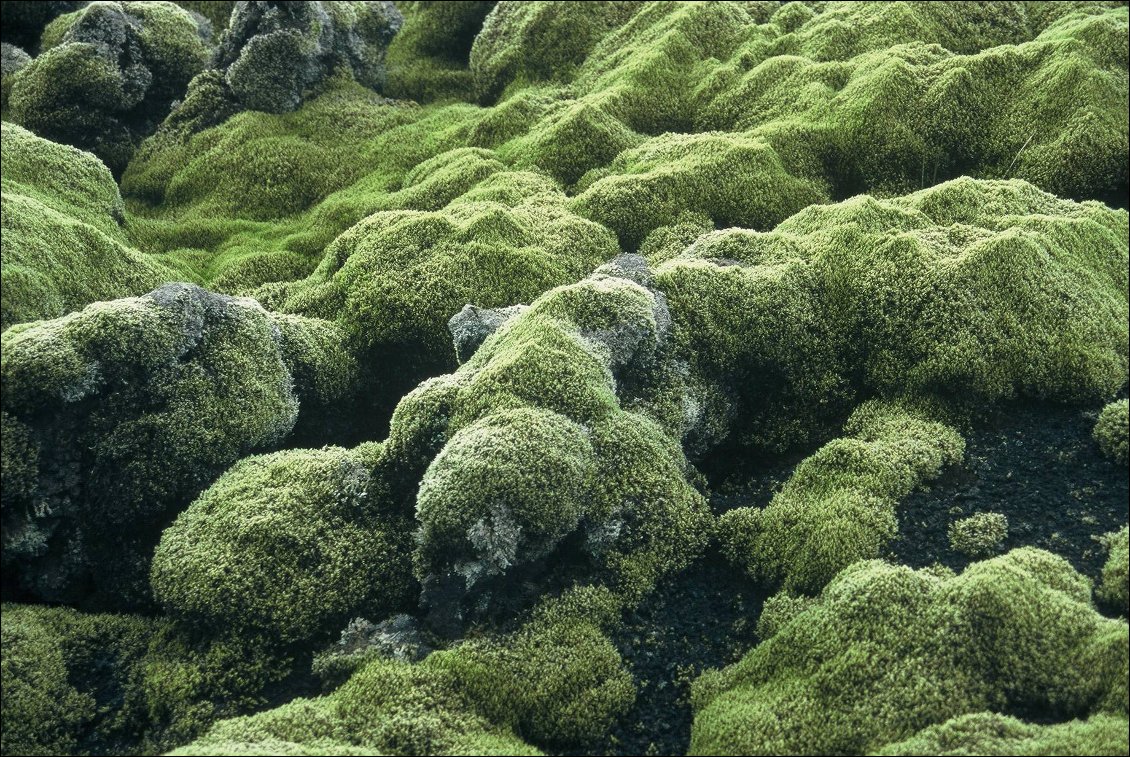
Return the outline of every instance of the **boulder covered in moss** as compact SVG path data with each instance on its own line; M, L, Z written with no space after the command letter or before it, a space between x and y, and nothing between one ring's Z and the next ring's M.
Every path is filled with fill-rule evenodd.
M162 528L224 469L249 452L278 445L295 425L301 401L327 402L340 383L311 380L317 374L349 369L339 341L295 339L301 321L282 327L255 302L212 294L191 285L170 284L141 297L98 303L58 319L14 326L3 333L3 419L5 436L22 442L3 449L4 471L18 471L19 486L11 490L5 480L3 506L5 579L41 599L96 608L148 605L148 562Z
M960 735L968 748L1002 754L1025 740L1062 741L1067 733L1087 740L1072 747L1080 753L1104 753L1103 745L1126 741L1128 632L1125 621L1104 618L1091 606L1089 582L1063 559L1037 549L1025 548L968 567L960 574L893 566L878 561L860 562L840 573L808 608L800 612L733 666L704 674L693 686L694 721L690 754L869 754L891 746L892 753L908 753L909 745L893 746L910 739L919 747L941 737L940 728ZM981 734L946 721L980 712ZM1037 719L1042 725L1021 724L1012 718ZM1086 725L1070 722L1090 718Z
M3 42L23 49L31 53L37 53L41 34L46 26L58 16L78 10L89 3L78 0L47 0L40 2L28 2L24 0L4 0L0 5L0 25Z
M309 92L330 76L336 67L346 67L360 84L379 90L384 82L383 52L402 24L402 16L394 4L385 0L365 2L237 2L213 58L213 67L223 72L225 82L240 105L248 109L277 113L295 110Z
M121 174L140 140L155 129L168 112L174 100L182 96L190 80L205 67L210 52L199 34L197 23L187 11L169 2L96 2L66 17L66 30L59 43L41 54L19 74L13 83L9 101L9 117L42 137L92 151L117 175Z
M366 453L325 447L321 450L294 450L244 459L227 472L165 530L153 559L152 583L155 596L173 616L222 632L261 634L284 643L321 641L355 615L378 617L409 606L414 594L410 571L410 523L384 503L365 463Z

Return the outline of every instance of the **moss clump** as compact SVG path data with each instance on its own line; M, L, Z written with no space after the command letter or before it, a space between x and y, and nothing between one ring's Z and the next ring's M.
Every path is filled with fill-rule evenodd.
M766 234L734 229L703 235L679 256L657 267L657 278L670 303L682 356L689 365L706 415L705 428L745 429L737 439L761 448L780 449L816 438L829 420L846 412L854 396L943 396L973 406L1019 395L1082 402L1112 395L1125 384L1127 373L1127 214L1100 205L1059 200L1023 182L993 182L959 179L891 201L862 196L836 205L810 206Z
M45 138L90 150L120 176L141 138L155 129L174 99L182 95L192 77L204 68L209 53L198 32L197 24L187 11L169 2L145 3L96 2L75 14L59 44L44 52L16 76L10 96L10 118Z
M161 528L222 470L247 453L279 444L294 426L303 396L296 394L292 371L305 377L299 391L314 391L314 403L327 401L338 384L311 379L345 364L331 342L320 348L296 347L301 320L289 322L284 340L273 318L254 302L213 295L190 285L168 285L143 297L100 303L59 319L15 326L3 332L3 418L28 442L2 455L19 455L19 465L29 465L25 447L34 450L34 485L4 496L3 507L5 570L37 597L98 607L145 606L148 602L148 560Z
M629 598L648 592L658 578L683 565L702 547L709 521L702 498L686 481L686 463L676 441L683 408L663 380L655 383L669 321L661 298L631 277L647 282L650 275L641 259L628 257L614 262L578 284L552 290L489 337L457 373L441 382L430 382L404 400L393 419L389 451L411 458L434 456L423 474L417 504L421 526L416 568L434 624L455 633L469 616L522 600L523 583L599 579ZM551 576L545 576L547 563L555 566Z
M875 561L857 563L837 576L814 603L732 667L703 675L692 687L695 715L690 754L869 754L962 715L989 711L1006 715L1037 715L1043 723L1103 716L1121 721L1125 744L1127 631L1125 622L1105 619L1091 607L1089 582L1060 557L1026 547L969 567L959 576L912 570Z
M2 153L4 169L2 182L3 230L0 260L3 288L0 325L3 329L15 323L57 317L95 301L142 294L173 277L163 265L130 247L120 226L123 216L122 200L110 173L95 157L74 148L49 142L14 124L3 123Z
M761 141L729 134L699 134L695 135L663 135L619 155L608 168L609 175L592 183L576 200L576 211L615 230L626 247L636 249L647 234L685 212L698 212L709 216L717 226L739 226L768 230L803 207L826 199L817 184L790 175L770 146Z
M223 475L164 532L153 559L152 580L155 596L171 614L222 631L264 634L283 643L312 642L340 629L350 617L358 614L379 617L403 606L410 593L408 536L410 525L390 515L372 488L369 471L357 455L335 447L318 450L296 450L245 459Z
M391 97L411 99L423 103L455 99L473 99L473 77L467 65L475 38L495 3L491 1L463 0L440 2L423 0L400 4L405 16L403 28L390 45L387 56L388 77L386 91Z
M963 715L930 727L899 743L887 745L875 753L881 755L1050 755L1093 755L1118 753L1126 749L1126 719L1117 715L1099 714L1084 720L1046 725L1027 723L1016 718L991 712Z
M1130 460L1130 405L1130 401L1124 399L1111 402L1104 407L1093 430L1093 436L1104 454L1114 460L1124 465Z
M298 107L309 92L315 90L338 69L351 72L354 79L365 86L380 90L384 80L383 60L385 48L400 28L403 16L391 2L294 2L267 6L255 2L235 5L212 62L214 67L224 72L224 81L236 101L244 108L276 113L291 111Z
M603 36L626 21L644 3L634 2L602 2L584 3L520 2L499 2L486 18L470 52L470 67L479 99L488 102L495 100L508 86L517 89L539 82L550 81L568 82L591 50Z
M970 557L977 558L987 557L998 551L1008 534L1008 520L1002 513L977 513L971 516L953 522L949 525L948 532L951 549Z
M1096 596L1106 607L1127 616L1130 612L1130 591L1128 577L1130 570L1130 529L1124 527L1119 531L1105 536L1109 556L1103 567L1099 584L1096 590Z
M965 443L954 429L896 405L870 402L856 411L845 426L848 436L830 442L798 465L791 478L765 509L740 508L727 512L720 521L719 532L726 557L762 580L781 581L787 590L815 593L845 567L858 560L874 558L897 533L896 502L918 486L936 477L944 466L961 461Z

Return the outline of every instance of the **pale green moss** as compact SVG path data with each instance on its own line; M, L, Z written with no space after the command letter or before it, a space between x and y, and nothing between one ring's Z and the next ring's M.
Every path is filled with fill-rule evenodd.
M1061 558L1027 547L969 567L960 575L949 577L873 561L857 563L840 574L811 605L733 666L703 675L692 688L695 715L690 754L867 754L961 715L989 710L1006 715L1040 712L1054 722L1102 715L1122 721L1123 746L1127 703L1127 625L1101 616L1091 607L1089 582ZM1104 727L1103 736L1089 735L1102 743L1111 737Z
M1098 714L1086 719L1053 724L1032 724L1013 717L990 712L982 712L959 716L939 725L931 726L901 742L885 746L876 753L882 755L1085 755L1117 754L1126 751L1127 719L1118 715Z
M977 513L968 517L952 522L949 526L948 533L951 549L970 557L976 558L987 557L998 551L1008 534L1008 522L1005 515L997 513Z
M49 142L12 123L2 124L3 177L2 181L3 231L0 249L0 276L3 282L0 326L63 315L98 300L142 294L173 277L163 265L130 247L119 224L124 218L121 197L109 171L95 157L74 148Z
M406 603L410 591L407 524L389 516L388 509L373 494L369 471L355 456L337 447L320 450L297 450L244 459L225 474L164 531L153 559L152 580L155 597L175 616L208 625L217 631L258 632L285 643L317 641L340 629L356 613L380 618Z
M457 0L453 2L416 1L400 3L404 16L404 25L389 47L386 59L388 78L385 90L391 97L412 99L422 103L454 99L473 100L473 77L467 65L475 38L495 2L472 0Z

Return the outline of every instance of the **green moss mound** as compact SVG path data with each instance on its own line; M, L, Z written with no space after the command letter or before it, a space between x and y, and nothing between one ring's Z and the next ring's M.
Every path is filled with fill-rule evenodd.
M380 617L404 605L411 592L409 546L410 523L392 516L379 500L360 455L336 448L297 450L244 459L221 477L163 533L152 563L152 581L155 597L175 616L222 631L265 634L284 643L315 640L340 629L355 614Z
M1008 521L1004 515L997 513L977 513L966 518L952 522L949 527L948 533L951 549L971 557L987 557L997 551L1008 534Z
M897 533L896 502L919 486L937 477L943 467L960 461L964 451L963 439L951 428L900 406L871 402L856 411L845 426L848 436L832 441L799 464L788 481L765 509L738 508L723 514L718 527L725 556L761 580L780 582L790 591L814 593L820 589L841 570L857 560L875 558Z
M40 55L18 74L12 86L9 105L11 119L41 136L93 152L119 176L142 137L153 130L168 111L173 100L183 94L190 80L205 67L209 52L190 13L170 2L138 3L100 2L91 4L66 19L67 27L59 43Z
M351 366L330 326L307 321L308 332L322 336L303 341L304 321L291 319L284 330L257 303L211 294L190 285L168 285L142 297L99 303L59 319L18 325L3 332L3 396L5 433L26 441L3 451L5 472L19 471L20 486L3 500L4 564L35 597L96 607L145 606L148 602L148 559L162 527L220 472L244 455L280 443L295 425L303 395L296 394L295 375L305 377L297 389L311 393L313 407L332 400L341 383L314 377Z
M2 182L3 232L0 253L0 276L3 282L0 326L59 316L96 301L143 294L173 277L163 265L130 247L120 224L124 218L123 203L110 173L95 157L74 148L49 142L14 124L2 124L2 154L4 169Z
M589 52L604 35L624 22L644 4L636 2L613 2L570 3L544 2L499 2L484 21L471 49L469 62L479 100L493 101L508 87L520 88L537 82L570 80Z
M1127 377L1127 214L1098 204L1061 201L1023 182L991 182L961 179L891 201L859 196L841 204L808 207L767 233L730 229L702 236L681 255L657 267L657 280L669 300L683 356L691 367L704 416L701 444L710 445L712 429L745 429L736 439L760 448L781 449L813 438L829 417L846 412L857 394L941 396L970 406L1020 396L1091 402L1118 392Z
M1130 401L1124 399L1112 402L1106 405L1101 412L1094 428L1093 435L1103 453L1111 459L1124 465L1130 460L1130 411Z
M865 754L914 738L916 746L993 718L994 727L978 745L1001 750L1001 739L1057 739L1066 731L1087 740L1074 747L1087 753L1112 739L1113 720L1120 721L1121 744L1125 746L1127 633L1126 622L1102 618L1090 604L1089 582L1059 557L1026 547L969 567L959 575L896 567L875 561L858 563L837 576L816 600L732 667L703 675L693 686L695 717L690 754ZM1039 717L1042 722L1061 723L1091 716L1090 725L1033 726L1000 719L1000 715ZM958 716L988 711L1000 714L976 716L980 722L942 725Z

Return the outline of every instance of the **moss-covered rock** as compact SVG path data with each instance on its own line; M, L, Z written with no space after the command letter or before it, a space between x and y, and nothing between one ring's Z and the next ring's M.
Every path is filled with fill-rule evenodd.
M586 281L552 290L493 334L450 380L426 384L404 400L393 419L389 452L420 450L428 462L416 500L420 528L417 568L433 623L451 634L472 616L520 601L539 581L569 581L571 574L604 581L628 598L646 593L660 577L686 563L704 544L710 520L700 495L688 484L686 463L675 439L683 421L680 390L667 383L662 352L669 323L663 296L647 288L651 274L638 258L623 257L604 267Z
M221 477L164 532L153 559L152 578L154 595L172 615L222 631L260 633L284 643L321 641L355 615L380 617L403 606L411 595L409 544L410 523L390 512L372 485L362 452L350 453L337 447L318 450L296 450L244 459Z
M1119 392L1127 377L1127 215L1095 203L1074 203L1054 198L1025 183L960 179L893 200L858 197L839 204L809 206L768 233L730 229L701 236L681 255L657 267L657 278L670 303L676 334L706 415L705 429L744 429L740 439L761 448L781 449L818 438L828 419L844 415L857 394L943 396L970 406L1020 396L1091 402Z
M10 96L10 118L41 136L88 150L104 161L117 176L121 174L142 136L152 132L166 115L174 99L182 95L190 80L205 67L209 52L199 34L197 23L187 11L169 2L143 3L94 2L75 14L59 44L44 52L16 76Z
M788 590L815 593L841 570L857 560L875 558L897 533L896 507L898 500L937 476L945 466L961 461L965 443L954 429L899 406L872 402L855 411L845 429L849 436L832 441L799 464L790 479L765 509L738 508L723 514L718 528L726 558L762 580L781 581Z
M359 83L378 90L384 85L384 50L400 27L403 18L393 2L248 2L236 4L212 61L214 67L224 72L225 83L241 106L248 109L277 113L292 111L300 105L308 91L317 87L339 67L348 68Z
M60 316L96 301L142 294L174 277L163 264L131 248L120 225L124 215L121 197L109 171L91 154L42 139L15 124L2 124L2 173L3 233L0 245L0 276L3 282L0 326Z
M1094 428L1093 435L1103 453L1118 463L1125 465L1130 459L1130 401L1122 399L1107 404L1101 412Z
M295 375L304 377L296 389L313 394L313 405L329 401L340 385L333 379L319 381L315 377L350 365L333 341L301 342L302 320L290 321L283 330L257 303L208 293L190 285L168 285L142 297L99 303L59 319L18 325L3 333L3 398L5 431L27 441L2 454L19 458L4 470L36 471L19 475L24 483L10 492L5 481L3 507L5 572L36 597L94 607L144 606L148 601L148 562L161 528L220 472L247 453L279 444L293 428L304 396L296 393ZM309 321L311 331L330 327Z
M915 735L932 726L963 732L949 720L971 713L991 712L995 722L987 735L1005 739L1062 738L1065 730L1086 739L1076 750L1110 743L1114 727L1103 719L1121 721L1119 742L1125 748L1128 640L1125 621L1105 619L1091 607L1089 583L1062 558L1027 547L969 567L959 575L897 567L875 561L858 563L839 574L813 603L732 667L703 675L693 686L695 717L690 754L865 754L916 737L918 746L940 737L938 729ZM1002 719L998 715L1037 717L1045 724L1092 717L1091 725L1032 726ZM972 743L992 748L993 742L983 739Z
M221 637L206 641L194 640L189 629L162 619L128 615L84 614L68 608L7 604L2 607L3 643L3 747L5 754L157 754L200 735L214 720L263 706L268 689L281 683L294 672L290 660L277 654L268 643Z

